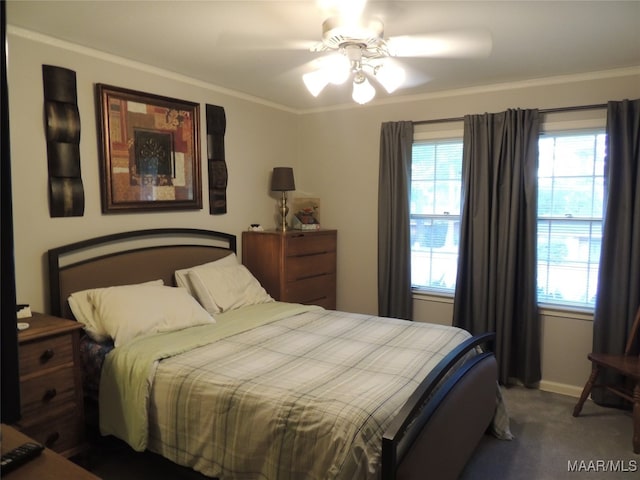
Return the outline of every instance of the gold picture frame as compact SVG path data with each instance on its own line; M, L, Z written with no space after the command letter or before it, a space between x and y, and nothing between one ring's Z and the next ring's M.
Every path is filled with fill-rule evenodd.
M96 84L96 97L99 120L99 141L101 148L101 188L103 213L163 210L202 209L201 167L199 130L200 124L199 104L182 100L101 84Z

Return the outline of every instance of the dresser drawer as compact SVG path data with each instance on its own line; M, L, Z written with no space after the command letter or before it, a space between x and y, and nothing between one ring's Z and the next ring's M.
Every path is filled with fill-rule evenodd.
M326 274L288 283L285 288L285 295L284 301L289 302L309 304L318 304L319 301L325 299L335 299L335 274Z
M324 274L336 273L336 251L324 253L287 258L285 268L286 280L289 282Z
M59 453L66 452L75 448L80 444L83 438L84 421L82 416L77 415L76 409L71 405L72 408L48 421L31 424L26 424L19 429L24 433L49 448Z
M277 301L320 305L328 309L336 309L337 230L299 231L289 230L285 232L275 231L258 232L244 231L242 237L242 262L258 280L269 294Z
M42 339L33 342L22 344L19 349L20 375L22 377L35 373L44 369L48 369L73 363L73 341L72 336L67 334Z
M306 302L306 303L320 306L328 310L334 310L336 305L336 300L335 295L332 293L328 296L316 299L311 302Z
M61 408L76 400L77 396L75 385L75 370L72 368L63 368L38 376L31 376L21 382L21 412L24 417L39 416L48 415L51 410Z
M337 248L336 234L325 234L311 233L307 234L301 233L302 234L292 235L286 239L286 246L285 250L288 257L295 256L309 255L327 252L335 252Z

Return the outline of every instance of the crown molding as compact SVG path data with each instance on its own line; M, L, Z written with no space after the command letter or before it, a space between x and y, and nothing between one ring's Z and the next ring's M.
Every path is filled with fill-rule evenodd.
M499 91L511 90L587 81L634 76L640 76L640 66L633 66L606 70L537 78L524 80L475 86L457 89L445 90L430 93L410 95L397 95L381 99L376 99L364 105L357 105L358 109L393 104L397 104L463 96L483 94ZM320 113L354 108L354 104L344 104L331 107L323 107L298 111L297 113L303 114Z
M11 25L7 25L7 34L19 37L36 42L70 51L76 53L159 76L164 78L189 84L201 88L262 105L295 114L300 112L294 109L250 95L203 81L184 75L137 61L129 59L88 47L83 46L36 32Z
M140 62L127 59L95 49L76 44L12 25L7 25L7 34L16 36L37 42L71 51L173 80L183 82L198 87L293 114L302 115L349 110L356 108L368 108L381 106L462 96L483 94L501 91L605 79L640 75L640 66L636 66L582 73L546 77L517 81L491 84L412 95L396 95L382 99L377 99L365 105L356 105L352 103L307 109L296 109L230 89L222 87L184 75Z

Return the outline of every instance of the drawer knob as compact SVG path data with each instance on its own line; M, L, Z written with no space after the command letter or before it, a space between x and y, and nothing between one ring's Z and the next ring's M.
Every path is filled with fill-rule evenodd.
M51 433L46 439L44 443L49 448L53 447L54 444L59 440L60 436L59 432L55 432Z
M57 390L54 388L53 388L46 390L46 391L43 396L42 400L45 402L49 402L50 401L57 395Z
M46 349L42 354L40 358L41 362L44 363L52 359L55 353L53 349Z

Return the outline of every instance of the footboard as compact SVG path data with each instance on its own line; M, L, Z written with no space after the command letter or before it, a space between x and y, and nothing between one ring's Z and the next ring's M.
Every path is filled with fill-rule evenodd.
M497 365L493 353L486 352L473 357L451 375L447 375L460 359L479 345L493 340L495 334L491 333L471 338L459 346L440 362L415 391L402 408L383 436L381 476L382 480L435 478L442 479L454 479L458 477L490 423L496 409Z

